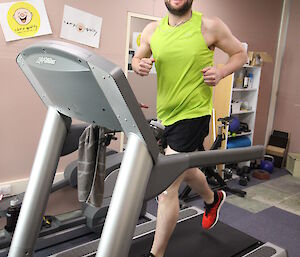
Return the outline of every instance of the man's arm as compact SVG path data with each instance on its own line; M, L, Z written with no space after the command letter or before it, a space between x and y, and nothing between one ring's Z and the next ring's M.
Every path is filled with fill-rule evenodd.
M148 24L143 31L141 37L141 41L140 46L136 52L132 60L132 67L134 71L138 74L142 76L144 76L148 75L151 69L154 62L154 58L150 58L152 54L150 46L150 43L151 37L157 25L157 21L152 23Z
M225 77L237 70L241 68L247 61L247 54L240 41L233 35L229 29L220 19L216 19L216 41L215 46L219 48L229 55L229 59L227 63L221 68L223 77Z
M241 68L247 61L247 54L240 41L234 36L226 25L218 18L214 18L211 25L210 29L214 39L213 45L217 47L229 55L229 59L227 63L223 67L218 69L213 67L208 67L202 70L204 77L205 83L209 85L214 86L219 82L219 80L227 76L237 70Z

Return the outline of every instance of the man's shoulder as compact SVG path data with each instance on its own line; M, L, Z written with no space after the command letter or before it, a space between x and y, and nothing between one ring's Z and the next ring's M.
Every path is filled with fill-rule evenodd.
M155 21L153 22L149 22L151 23L147 24L145 28L144 27L143 36L144 40L150 44L150 41L152 36L156 29L159 25L159 21Z
M145 32L150 34L154 33L154 32L159 25L160 22L158 21L152 21L154 22L149 22L151 23L147 24L144 30Z
M202 26L205 31L209 31L212 32L218 30L218 29L223 23L223 22L219 17L213 16L214 17L204 16L203 14L202 21Z

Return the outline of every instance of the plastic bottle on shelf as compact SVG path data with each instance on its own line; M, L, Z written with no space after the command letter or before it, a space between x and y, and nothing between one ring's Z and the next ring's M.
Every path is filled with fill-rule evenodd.
M248 88L249 84L249 76L247 72L246 71L244 78L243 84L243 88Z
M249 73L248 78L248 87L251 88L253 87L253 74L251 73Z

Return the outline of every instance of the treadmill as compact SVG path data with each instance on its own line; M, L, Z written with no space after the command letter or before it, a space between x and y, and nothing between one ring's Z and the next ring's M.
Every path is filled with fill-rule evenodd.
M201 222L203 211L195 207L191 207L180 211L179 217L177 225L166 250L165 257L180 257L184 256L191 257L197 256L212 257L269 257L273 256L280 257L288 256L285 250L271 243L264 243L220 221L209 231L202 229ZM138 225L136 229L128 257L148 257L151 248L155 230L155 220ZM67 257L96 256L97 249L100 239L96 239L90 242L87 242L69 249L50 255L52 257ZM42 256L38 251L36 256Z
M48 109L46 118L20 214L9 252L9 257L33 256L35 244L39 231L42 218L49 195L54 174L67 132L71 118L102 126L114 131L124 131L128 139L126 148L119 171L100 240L95 242L94 252L85 253L85 247L77 248L78 256L116 257L137 256L143 256L149 251L155 226L155 221L146 222L136 226L143 202L152 199L169 187L178 176L188 168L201 166L202 167L225 163L229 163L261 158L264 153L264 146L258 146L235 149L187 153L165 156L159 155L159 150L154 136L144 116L124 74L119 67L89 51L71 44L55 41L45 41L26 48L17 57L18 64L29 81ZM234 251L225 256L257 256L287 256L286 251L271 245L254 246L256 240L220 222L212 231L202 231L200 224L202 212L194 208L181 210L179 223L169 245L167 256L178 256L179 252L183 251L180 256L199 256L200 251L212 251L216 253L202 252L207 257L220 256L225 257L224 253L234 247ZM75 256L75 253L63 252L61 256ZM257 253L265 250L269 255ZM245 245L245 241L249 241L249 245ZM204 237L208 241L201 241ZM194 249L190 246L194 242ZM239 248L234 244L242 246Z

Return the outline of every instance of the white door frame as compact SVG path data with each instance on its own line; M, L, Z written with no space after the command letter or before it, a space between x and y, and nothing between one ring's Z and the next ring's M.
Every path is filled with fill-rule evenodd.
M131 29L131 23L133 18L138 18L147 20L158 21L162 18L159 17L142 14L132 12L128 12L127 15L127 32L126 36L125 55L125 60L124 73L127 78L128 76L128 69L129 51L130 37L131 37L130 33ZM124 134L125 133L121 132L120 141L120 152L123 151L124 145Z

